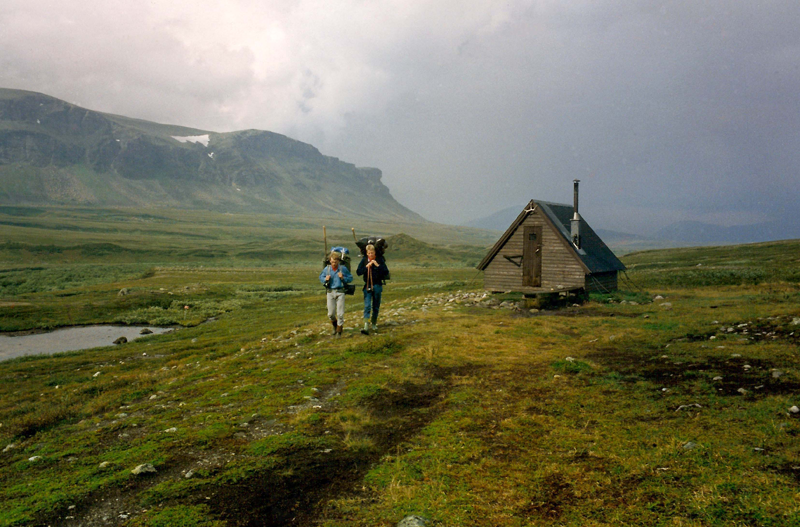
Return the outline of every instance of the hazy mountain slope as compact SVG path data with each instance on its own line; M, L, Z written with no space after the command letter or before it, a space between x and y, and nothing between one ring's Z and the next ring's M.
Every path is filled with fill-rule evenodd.
M464 223L465 226L499 231L505 231L509 226L517 217L522 211L527 203L527 201L518 206L509 207L493 213L487 216L479 217Z
M0 89L0 203L18 205L83 204L101 206L159 206L295 214L341 214L351 216L375 214L408 220L424 221L420 216L398 203L382 183L380 170L356 166L322 154L315 147L272 132L251 130L223 133L162 124L92 111L42 94L17 90Z

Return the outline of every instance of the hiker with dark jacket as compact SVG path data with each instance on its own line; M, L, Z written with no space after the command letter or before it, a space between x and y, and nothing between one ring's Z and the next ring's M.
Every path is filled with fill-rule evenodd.
M334 250L329 257L330 265L326 266L322 271L319 278L321 283L326 287L328 316L332 323L335 337L342 335L344 321L345 299L344 284L352 282L353 277L347 267L340 264L340 254Z
M376 251L374 245L367 245L365 248L365 255L362 259L357 269L357 275L363 277L364 281L363 294L364 292L364 328L360 331L367 336L371 331L377 331L377 321L379 313L382 293L382 288L389 271L384 258L376 255Z

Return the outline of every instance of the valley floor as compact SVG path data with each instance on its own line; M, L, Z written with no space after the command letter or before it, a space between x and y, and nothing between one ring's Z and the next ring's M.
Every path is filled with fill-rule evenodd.
M700 287L660 287L644 293L638 288L534 311L519 307L515 295L485 295L470 269L439 269L416 281L401 271L387 292L377 335L360 335L360 298L349 297L344 338L333 338L324 315L324 297L314 289L286 288L285 274L232 277L214 284L202 271L173 274L167 270L114 285L151 300L169 292L179 297L186 291L206 300L211 321L116 347L0 362L0 522L4 525L246 525L395 526L405 515L418 515L439 526L628 525L799 525L800 406L800 288L786 283ZM148 463L154 471L136 475L131 471Z

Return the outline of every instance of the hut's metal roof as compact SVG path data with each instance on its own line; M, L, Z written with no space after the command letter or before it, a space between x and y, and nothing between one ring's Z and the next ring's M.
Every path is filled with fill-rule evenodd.
M505 232L476 268L484 270L530 213L537 209L541 210L549 221L590 273L598 273L625 270L625 266L591 228L581 216L580 223L581 249L576 248L571 239L571 220L573 213L573 206L570 205L531 200L525 208Z

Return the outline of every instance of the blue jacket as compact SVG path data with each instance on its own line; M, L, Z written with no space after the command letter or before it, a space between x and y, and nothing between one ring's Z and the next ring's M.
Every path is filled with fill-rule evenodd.
M330 265L326 266L322 271L319 278L321 283L330 289L336 289L343 288L344 284L342 283L348 283L352 282L353 278L347 267L340 264L337 271L332 273ZM326 282L325 278L330 274L331 278L326 286ZM339 278L338 271L341 271L343 278Z

